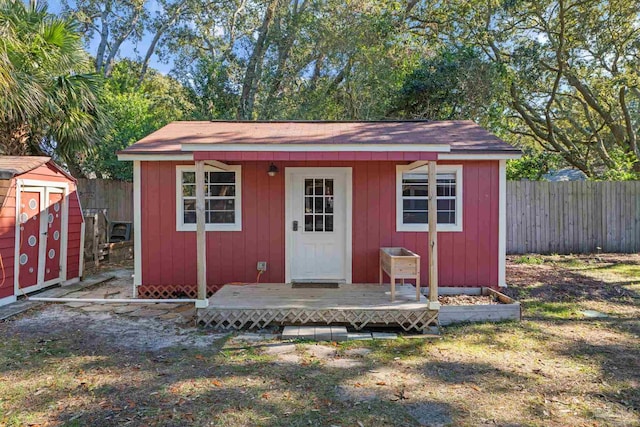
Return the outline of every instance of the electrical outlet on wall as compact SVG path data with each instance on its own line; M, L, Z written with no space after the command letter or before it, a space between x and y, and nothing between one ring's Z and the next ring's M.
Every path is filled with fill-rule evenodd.
M258 261L257 264L257 270L263 272L267 270L267 262L265 261Z

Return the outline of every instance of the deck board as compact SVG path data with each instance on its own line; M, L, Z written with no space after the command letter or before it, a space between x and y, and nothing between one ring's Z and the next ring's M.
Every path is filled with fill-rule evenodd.
M420 302L415 301L415 288L411 285L396 285L396 301L390 302L389 286L374 284L342 284L338 289L308 288L299 288L293 289L290 284L260 284L258 285L226 285L209 298L209 309L222 308L250 309L261 308L341 309L373 309L378 310L401 309L415 310L427 308L428 301L422 294Z
M203 325L229 329L240 329L244 327L263 327L273 323L282 324L347 324L358 330L367 325L377 325L400 326L407 330L412 329L420 330L437 323L437 311L429 310L427 300L422 294L419 301L415 300L416 291L413 285L396 285L396 299L391 303L389 286L376 284L341 284L338 289L309 288L292 288L291 284L275 283L253 285L225 285L209 299L209 307L198 310L199 323Z

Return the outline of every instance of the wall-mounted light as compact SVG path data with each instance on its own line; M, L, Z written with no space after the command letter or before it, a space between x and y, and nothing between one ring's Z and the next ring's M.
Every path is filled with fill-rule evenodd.
M278 170L278 169L274 163L271 163L268 170L268 174L270 177L274 177L277 174Z

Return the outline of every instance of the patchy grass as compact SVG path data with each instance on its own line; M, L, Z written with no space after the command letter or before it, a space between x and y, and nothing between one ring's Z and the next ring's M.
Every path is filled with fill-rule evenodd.
M520 256L516 258L513 259L513 262L517 264L523 264L538 265L544 263L544 259L540 256L532 255L526 255L524 256Z
M535 256L541 263L508 263L509 293L522 299L526 319L520 322L447 326L440 338L367 341L316 344L307 342L288 344L273 342L249 343L226 337L205 348L186 339L171 347L130 346L113 334L98 334L96 327L86 327L92 318L76 316L73 322L59 320L67 317L46 316L47 329L37 319L53 309L49 306L0 325L0 425L131 426L177 425L272 426L334 425L349 426L477 425L482 424L548 426L619 426L640 425L640 307L635 270L640 263L640 256L603 255L596 257ZM586 319L579 311L592 308L610 314L606 319Z

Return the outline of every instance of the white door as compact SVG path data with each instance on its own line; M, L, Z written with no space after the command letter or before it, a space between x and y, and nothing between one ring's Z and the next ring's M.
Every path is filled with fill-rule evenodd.
M351 282L351 168L286 168L287 182L287 234L288 274L287 281L336 281Z

